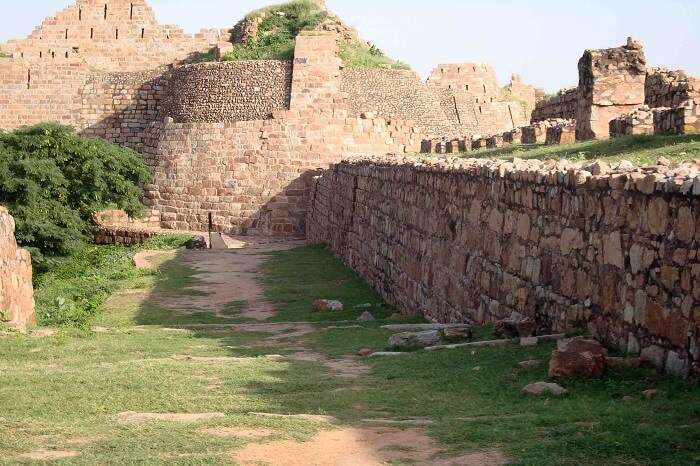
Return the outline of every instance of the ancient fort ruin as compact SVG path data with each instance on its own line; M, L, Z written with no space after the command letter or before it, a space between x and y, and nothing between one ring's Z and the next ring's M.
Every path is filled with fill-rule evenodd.
M211 213L215 230L230 234L302 236L325 242L400 310L450 322L492 322L516 312L535 318L542 332L585 327L608 344L681 374L700 364L700 255L700 179L696 165L638 170L629 167L583 166L562 162L456 162L404 156L413 153L454 153L515 143L562 143L635 134L700 132L700 81L681 72L648 67L641 43L631 39L622 47L586 51L579 62L579 85L546 100L543 92L514 75L506 90L501 88L490 65L468 63L438 65L426 83L410 70L346 68L339 57L338 37L353 33L341 24L299 34L293 59L190 63L202 54L221 55L256 26L227 30L205 30L190 37L177 27L160 25L144 0L82 0L48 19L27 38L0 45L0 128L8 129L49 120L75 126L81 133L131 147L143 155L154 175L153 183L145 187L145 201L152 211L146 221L123 220L121 233L105 240L123 242L143 229L206 230ZM10 261L24 261L19 251Z

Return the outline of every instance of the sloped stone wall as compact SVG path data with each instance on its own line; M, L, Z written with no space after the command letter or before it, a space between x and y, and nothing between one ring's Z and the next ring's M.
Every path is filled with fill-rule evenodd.
M206 63L183 66L174 70L168 78L170 86L164 110L165 114L180 123L199 122L225 122L270 119L274 110L288 110L290 105L292 77L292 62L288 60L255 60L218 63Z
M364 113L369 112L381 117L400 119L406 121L412 121L418 126L425 128L425 132L430 136L449 137L458 136L460 132L454 124L454 119L447 116L435 91L424 84L415 72L402 70L356 69L344 69L341 75L341 90L346 96L349 108L349 115L353 117L359 117ZM454 113L454 103L452 109Z
M13 218L4 207L0 206L0 322L22 329L35 323L35 314L32 281L32 267L30 254L26 250L18 248L15 238L15 224Z
M596 177L566 161L526 162L467 160L452 162L411 158L403 160L366 160L336 164L315 181L308 223L308 238L328 244L337 255L369 282L386 299L406 313L419 314L441 322L492 322L516 311L536 319L540 333L585 328L609 345L643 357L672 372L685 373L700 364L700 250L700 181L698 165L686 165L673 170L661 167L645 170L605 173Z

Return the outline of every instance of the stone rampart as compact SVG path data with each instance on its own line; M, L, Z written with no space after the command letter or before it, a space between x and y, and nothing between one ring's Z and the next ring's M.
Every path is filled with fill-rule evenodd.
M339 163L315 181L308 223L308 237L325 244L372 285L384 298L407 314L421 314L437 322L492 322L516 312L535 318L540 334L585 328L610 346L638 355L671 372L684 373L700 363L699 325L700 255L697 246L700 235L700 179L696 165L685 165L673 170L662 167L611 173L602 164L588 169L601 174L596 176L567 162L460 160L413 159Z
M18 248L15 238L15 224L13 218L4 207L0 206L0 322L17 328L22 329L35 323L35 315L32 280L32 267L30 254L26 250Z
M144 0L80 0L43 21L27 38L0 44L0 51L11 54L14 59L24 59L33 63L56 64L64 62L82 62L94 69L110 71L140 71L187 59L199 52L205 52L229 37L228 31L212 30L203 30L194 35L186 34L180 27L158 24L153 12Z
M436 95L435 90L426 86L415 72L399 70L364 69L353 68L342 70L340 90L347 96L350 117L359 117L365 113L372 113L376 116L413 122L424 129L428 136L443 137L447 138L459 136L460 131L455 123L456 118L451 118L446 115L440 101L440 97Z
M165 105L164 113L178 122L226 122L271 119L273 111L289 109L291 96L292 76L292 61L252 60L219 63L215 62L190 65L176 68L168 77L170 87Z

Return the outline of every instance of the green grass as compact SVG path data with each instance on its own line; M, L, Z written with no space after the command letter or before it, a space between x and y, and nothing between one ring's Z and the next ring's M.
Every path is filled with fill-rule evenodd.
M518 347L465 349L433 353L415 352L399 358L372 360L371 382L358 394L348 391L343 400L325 400L329 412L353 424L365 417L399 418L406 417L424 417L437 421L429 431L456 453L485 448L502 448L518 465L657 465L694 464L700 461L700 450L695 446L700 438L700 391L699 386L657 374L654 370L612 370L603 378L596 380L569 379L559 382L572 393L561 399L525 397L520 391L527 383L547 380L547 363L554 343L531 348ZM310 246L273 254L265 267L265 286L268 297L278 302L282 318L293 320L314 318L308 306L316 297L335 297L352 304L370 300L374 293L350 271L342 267L323 246ZM317 332L306 339L312 350L335 356L352 354L361 348L384 350L389 333L378 326L389 322L381 321L363 324L363 328L332 328ZM652 401L642 400L641 391L655 387L666 394ZM543 365L532 369L520 369L517 362L537 358ZM491 339L493 335L491 326L475 329L476 339ZM366 412L356 412L347 408L360 403L368 407ZM633 396L633 401L622 401L624 396ZM346 312L343 317L354 317Z
M0 337L0 400L4 410L0 419L0 464L29 464L17 455L42 448L80 451L80 456L63 460L61 464L80 465L103 464L231 464L231 452L252 440L208 436L200 431L205 427L261 427L275 430L272 440L291 439L308 440L323 426L310 421L257 417L250 412L332 414L341 426L365 426L364 419L421 417L434 421L427 431L455 454L490 448L502 449L516 465L688 465L700 463L700 387L650 370L613 370L598 380L567 379L560 382L571 394L562 398L530 398L519 393L524 384L547 379L547 361L554 344L531 347L474 348L432 353L417 351L398 358L366 360L371 372L352 381L336 377L319 363L263 357L294 350L269 344L269 333L205 327L193 331L168 328L172 311L163 307L155 314L143 303L119 307L119 292L101 306L92 321L105 326L117 313L122 321L105 334L67 328L52 338L32 338L22 335ZM264 265L262 282L266 296L277 303L279 321L315 319L318 331L288 343L335 357L352 354L360 348L382 349L389 334L379 327L388 322L389 307L378 313L379 321L362 324L362 328L327 328L340 318L355 318L361 311L351 309L335 315L312 314L309 304L318 297L338 298L348 305L380 301L373 291L321 246L310 246L271 254ZM187 297L200 278L178 253L171 253L142 283L148 296ZM174 413L223 412L226 418L190 425L160 423L121 425L114 418L123 411ZM238 361L200 362L182 357L249 357ZM542 366L523 370L516 363L528 359L542 360ZM647 402L640 391L650 388L661 390L663 395ZM205 313L188 316L188 322L208 323ZM477 328L477 338L491 338L492 328ZM233 310L245 304L234 300L230 305ZM152 325L142 325L146 314Z
M382 299L372 290L353 272L328 253L324 246L315 245L307 247L274 253L263 267L264 278L262 281L267 299L279 304L278 314L273 320L282 322L305 321L324 321L355 320L363 313L364 309L355 309L355 306L366 304L379 304L378 309L371 310L376 317L387 317L392 314L391 309L383 304ZM317 313L311 312L313 302L318 299L329 299L342 301L345 308L343 312L325 313Z
M406 64L386 56L384 52L373 46L366 46L365 44L347 43L341 43L339 55L345 66L349 68L372 68L387 69L410 70L410 66Z
M647 135L631 136L606 140L581 142L573 144L547 146L542 144L528 145L516 145L495 149L484 149L464 154L465 157L486 158L508 158L517 157L523 159L566 159L577 161L597 160L618 161L624 159L639 165L654 164L660 156L676 161L692 160L700 157L700 135Z
M294 58L295 42L296 36L303 31L314 30L325 21L331 19L328 13L322 10L313 2L306 0L296 0L282 4L269 6L252 12L245 17L244 21L259 20L257 37L249 39L245 44L234 44L233 49L222 57L222 61L251 60L286 60ZM343 41L340 45L340 56L346 67L359 68L409 69L408 65L387 57L382 50L363 41ZM241 27L241 22L235 27Z
M40 326L63 325L81 327L87 326L106 298L114 291L125 288L142 288L147 286L152 279L153 271L139 271L133 266L132 259L136 252L143 249L172 249L184 246L191 238L189 235L157 236L136 247L85 245L74 254L60 261L50 270L34 277L37 320Z

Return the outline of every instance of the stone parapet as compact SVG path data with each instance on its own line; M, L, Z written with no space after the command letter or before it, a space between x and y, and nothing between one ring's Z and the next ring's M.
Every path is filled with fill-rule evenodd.
M494 322L516 311L535 320L540 334L583 328L612 347L646 359L669 372L684 374L697 369L700 361L700 299L695 292L700 286L700 166L690 162L673 168L658 166L634 169L628 162L611 167L602 162L585 165L562 161L435 159L418 158L350 160L333 166L314 182L307 225L308 238L324 243L374 287L389 302L407 314L418 314L439 322Z

